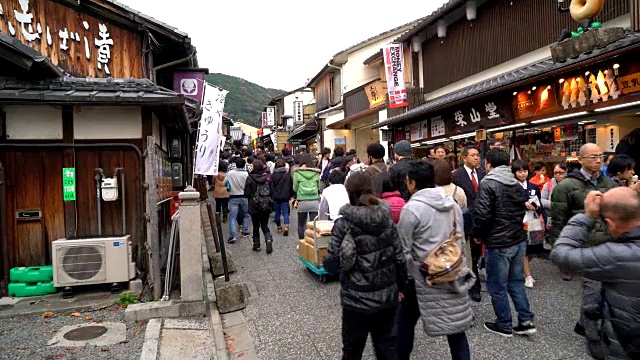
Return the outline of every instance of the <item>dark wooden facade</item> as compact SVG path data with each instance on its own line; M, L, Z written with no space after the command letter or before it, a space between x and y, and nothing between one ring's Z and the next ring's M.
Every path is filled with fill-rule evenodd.
M314 93L316 104L316 111L320 111L338 104L341 100L341 82L339 73L327 72L317 82L314 87Z
M640 31L640 2L636 0L629 0L630 2L630 7L631 25L631 29L634 31Z
M434 36L422 43L424 70L423 74L425 91L430 92L551 44L557 40L562 29L576 30L578 25L568 13L558 13L556 1L540 0L514 1L510 0L492 0L478 7L476 20L472 21L463 18L448 26L446 38L442 39ZM594 21L606 22L629 13L631 3L636 0L607 0L601 14ZM635 21L640 20L640 13L637 13ZM634 5L637 12L639 5Z
M69 3L63 5L50 0L29 0L27 9L22 9L18 0L0 0L0 4L4 12L0 26L0 32L12 35L17 39L40 52L54 63L67 71L74 76L89 77L139 78L143 77L142 52L142 41L139 37L135 28L126 29L109 22L81 12L80 5ZM106 73L104 66L98 70L98 58L99 50L94 41L101 40L99 24L106 25L108 36L114 43L110 48L110 58L107 63L110 74ZM23 34L21 25L15 18L14 10L20 13L24 11L34 16L31 22L34 34L38 34L39 39L27 40ZM60 31L69 36L64 45L60 35ZM88 43L89 59L86 58L85 39ZM84 26L83 22L87 22L88 30ZM77 32L79 39L74 38ZM40 25L41 33L37 32ZM14 31L9 28L10 23ZM63 51L64 46L69 48Z

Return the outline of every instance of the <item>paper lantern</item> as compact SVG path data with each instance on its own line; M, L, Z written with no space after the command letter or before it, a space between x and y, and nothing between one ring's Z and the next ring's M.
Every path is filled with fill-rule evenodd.
M475 20L477 15L477 5L476 1L472 0L466 2L466 16L469 21Z
M413 52L418 53L421 51L421 44L422 42L420 37L418 36L414 36L411 40L411 45Z

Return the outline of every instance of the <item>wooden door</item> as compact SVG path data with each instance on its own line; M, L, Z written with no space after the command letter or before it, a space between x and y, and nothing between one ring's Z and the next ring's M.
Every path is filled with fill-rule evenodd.
M9 260L11 267L51 264L51 254L50 245L51 241L64 237L64 209L62 197L62 151L22 151L20 152L7 152L4 157L7 199L7 229Z

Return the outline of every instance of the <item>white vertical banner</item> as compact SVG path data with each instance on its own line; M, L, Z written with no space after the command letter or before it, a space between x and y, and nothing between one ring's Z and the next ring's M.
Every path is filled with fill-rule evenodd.
M267 126L275 126L275 107L266 107L266 116L267 114L266 122Z
M303 102L301 101L295 101L294 104L294 124L296 125L300 125L304 123L304 117Z
M383 48L384 62L389 98L389 108L397 108L409 106L408 105L407 93L404 81L404 68L403 59L404 55L403 51L402 44L389 44Z
M199 125L199 132L198 141L196 149L196 157L194 174L205 175L218 175L218 166L220 139L222 135L222 118L225 100L228 91L206 84L203 105L203 113Z

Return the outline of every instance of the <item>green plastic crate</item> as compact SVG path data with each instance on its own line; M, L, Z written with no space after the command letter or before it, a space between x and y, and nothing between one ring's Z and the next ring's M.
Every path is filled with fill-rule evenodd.
M8 296L19 297L41 296L54 293L57 291L53 284L53 280L49 282L43 282L34 284L18 283L10 283L8 286Z
M53 270L52 266L33 266L29 267L15 267L10 270L10 281L18 283L26 283L30 284L34 283L49 282L53 280Z

